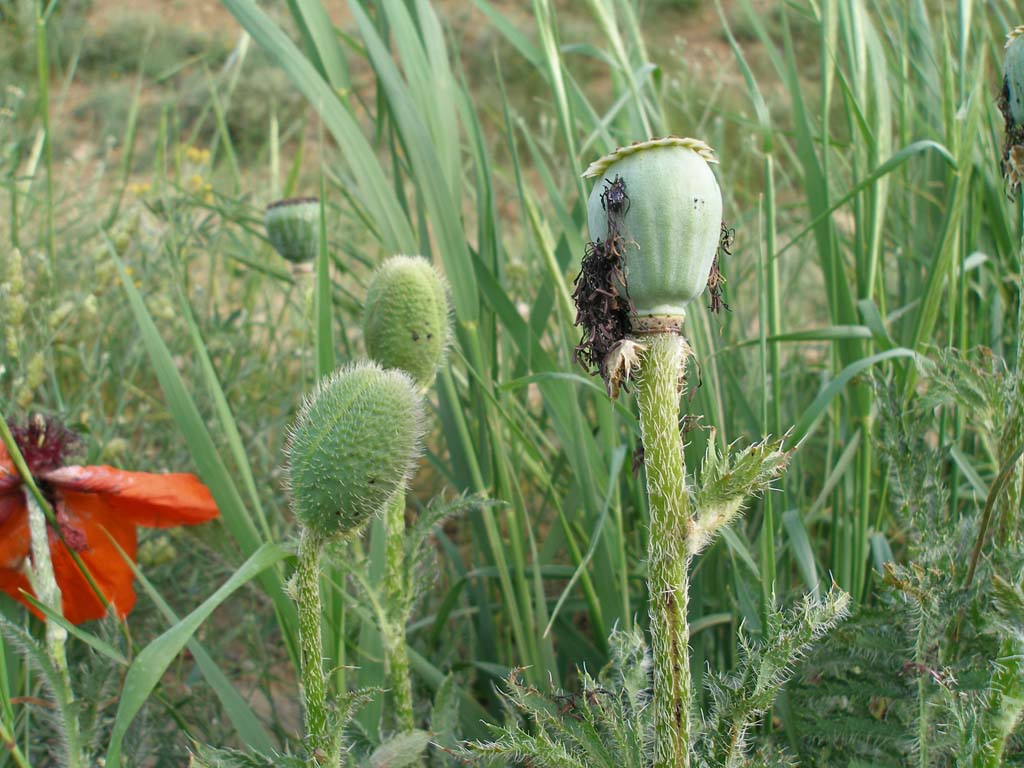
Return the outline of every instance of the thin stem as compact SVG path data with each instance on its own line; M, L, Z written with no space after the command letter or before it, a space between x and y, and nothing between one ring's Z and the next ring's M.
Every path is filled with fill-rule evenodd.
M36 49L37 81L39 89L39 113L44 139L43 148L46 171L45 197L46 201L46 247L51 280L56 275L56 260L53 167L52 139L50 123L49 100L49 67L47 33L47 25L49 9L45 9L43 3L38 3L36 14L36 34L35 43Z
M928 675L919 672L917 684L918 710L917 734L918 764L920 768L928 768L929 727L928 714L927 687ZM925 636L924 621L922 620L918 628L915 650L915 661L919 669L923 668L926 660L925 647L927 640Z
M61 719L66 738L67 764L70 768L78 768L85 765L81 751L77 716L73 707L74 697L66 655L67 631L57 622L47 621L45 627L45 642L46 652L52 666L57 673L60 690L55 692L62 715ZM28 516L31 547L31 580L33 589L39 601L58 613L62 613L62 596L53 567L49 541L47 518L31 494L23 490Z
M322 612L319 579L320 573L320 555L323 542L316 534L308 530L303 530L300 541L297 566L294 578L299 619L301 691L306 722L307 756L307 768L335 767L340 765L340 735L332 732L326 696L326 682L323 666L321 623Z
M654 768L686 768L690 767L692 686L688 641L688 564L687 538L693 522L692 503L687 493L683 449L678 422L679 380L686 342L682 337L672 334L658 334L650 337L642 362L638 384L638 395L650 510L650 527L648 567L651 630L654 665Z
M1002 641L989 690L989 700L981 722L980 747L972 757L971 768L997 768L1003 764L1003 757L1007 741L1014 731L1024 715L1024 648L1018 640L1007 637Z
M1002 765L1006 743L1024 716L1024 643L1007 635L1001 642L990 686L988 702L981 721L980 747L973 756L971 768L995 768ZM1016 521L1011 518L1019 510L1024 478L1024 459L1010 451L1019 453L1024 441L1024 323L1024 282L1019 286L1018 323L1018 341L1010 416L999 444L1000 451L999 460L1003 467L1000 477L1009 470L1005 491L1001 492L1003 503L1001 517L1000 534L1016 529ZM1018 269L1024 274L1024 239L1018 253ZM972 556L970 573L973 574L981 549L977 545ZM992 506L987 502L983 519L987 520ZM984 542L984 524L978 538L980 544ZM999 488L997 479L995 489Z
M1018 288L1018 315L1017 344L1013 392L1011 406L1011 412L1001 444L1008 451L1024 443L1024 277ZM1008 489L1004 514L1001 523L1002 533L1016 522L1010 518L1020 507L1020 500L1024 494L1024 459L1019 459ZM1018 273L1024 276L1024 202L1020 204L1021 220L1021 242L1018 249Z
M32 768L14 738L13 732L8 728L6 723L0 722L0 742L11 756L18 768Z
M395 722L399 731L413 730L414 726L413 699L405 630L409 603L406 593L405 574L405 493L401 490L388 505L385 512L386 542L385 592L389 626L384 629L388 645L388 669Z

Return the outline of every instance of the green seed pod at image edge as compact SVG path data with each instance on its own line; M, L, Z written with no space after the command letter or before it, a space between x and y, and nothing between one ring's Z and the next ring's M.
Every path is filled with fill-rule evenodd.
M582 176L597 179L588 201L588 220L590 235L594 241L607 241L611 221L623 239L626 287L639 321L634 330L645 330L645 318L665 318L678 322L685 318L685 307L704 291L720 240L722 216L721 192L709 164L716 162L713 150L702 141L690 138L668 137L639 142L616 150L592 163Z
M1018 26L1008 34L1005 47L1003 71L1007 90L1006 96L1013 120L1019 125L1024 125L1024 26Z
M443 360L450 334L449 307L445 282L431 264L421 257L393 256L384 262L375 273L367 291L363 328L367 350L370 357L386 368L397 368L409 374L423 390L431 385Z
M363 362L351 365L325 377L304 404L291 432L287 448L289 489L292 510L303 526L324 539L344 537L357 531L405 487L420 453L423 424L422 399L413 381L401 371L383 369L374 363Z
M284 199L268 205L265 211L264 218L268 238L279 255L294 265L303 265L312 263L318 254L320 238L320 203L318 198L311 197Z

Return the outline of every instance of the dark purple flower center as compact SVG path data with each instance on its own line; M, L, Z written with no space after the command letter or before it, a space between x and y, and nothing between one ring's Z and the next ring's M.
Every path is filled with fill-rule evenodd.
M66 545L72 550L76 552L83 552L89 548L85 533L70 523L59 521L59 525L61 537Z
M14 439L32 475L36 476L40 473L55 469L64 465L68 457L77 451L79 444L77 435L60 423L57 419L36 414L28 419L25 424L9 424Z

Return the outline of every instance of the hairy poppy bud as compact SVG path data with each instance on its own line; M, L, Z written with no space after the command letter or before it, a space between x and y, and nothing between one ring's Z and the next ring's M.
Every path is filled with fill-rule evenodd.
M313 197L282 199L267 206L264 217L268 238L275 249L284 259L295 265L308 264L316 258L319 249L320 231L320 204L318 199Z
M374 363L364 362L346 367L323 379L305 403L291 431L287 452L291 504L294 514L304 526L324 538L343 536L358 530L400 490L405 486L420 450L423 417L422 399L410 378L400 371L383 369Z
M1024 26L1018 26L1008 34L1005 49L1003 70L1007 92L1006 96L1011 115L1017 124L1024 125Z
M364 322L364 333L369 356L384 367L400 369L408 373L422 389L430 386L443 359L449 335L449 305L444 281L431 264L421 257L395 256L384 262L374 275L367 292Z
M722 216L721 191L708 163L715 162L713 151L704 142L694 139L670 137L650 140L620 148L592 163L583 176L597 179L588 201L588 222L593 242L609 244L623 255L625 286L636 316L634 331L655 330L661 318L676 325L685 317L685 306L704 291L720 240Z

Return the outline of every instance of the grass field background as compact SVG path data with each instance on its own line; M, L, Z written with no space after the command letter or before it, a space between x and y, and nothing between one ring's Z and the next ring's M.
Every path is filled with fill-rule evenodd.
M859 605L876 606L884 563L907 561L910 537L892 490L884 414L924 414L927 455L906 460L937 463L949 528L984 504L1005 456L963 406L926 395L924 359L975 349L978 370L1017 365L1020 215L1003 188L998 90L1004 34L1020 21L1010 0L985 3L876 0L527 3L267 2L97 4L0 0L0 319L0 408L9 420L38 411L58 415L83 435L82 463L199 473L219 503L222 521L202 528L145 532L138 565L178 618L190 613L267 543L289 543L296 535L282 483L286 428L322 372L362 356L362 298L372 269L391 253L422 253L447 275L454 309L454 343L429 398L427 451L408 495L410 521L434 498L471 500L437 529L408 636L420 715L440 690L458 704L458 736L476 739L503 716L496 686L516 667L531 685L574 688L580 668L597 671L608 662L611 631L646 625L646 503L633 396L613 402L572 360L578 337L570 295L587 239L585 166L615 146L656 135L696 136L715 147L727 221L737 241L724 267L730 311L717 317L695 306L685 328L700 365L682 405L697 426L686 433L687 466L698 468L708 446L789 434L791 470L697 561L690 608L694 674L734 668L738 627L757 637L768 608L838 584ZM291 567L287 559L269 566L187 634L198 642L137 696L138 716L124 715L126 667L77 638L68 646L79 697L95 703L99 756L123 726L125 765L182 766L193 743L282 749L302 732L295 671L297 623L283 586ZM385 565L380 521L336 554L323 579L327 662L335 689L386 685L371 596ZM8 638L0 668L0 714L15 751L0 752L3 765L58 765L41 679ZM293 274L265 240L262 208L282 196L324 197L329 277ZM113 622L83 627L130 660L175 622L138 582L141 597L125 628ZM761 730L817 765L783 699ZM389 728L382 694L360 711L351 730L356 744L377 745ZM41 625L8 600L4 614L37 636ZM455 759L435 749L436 765Z

